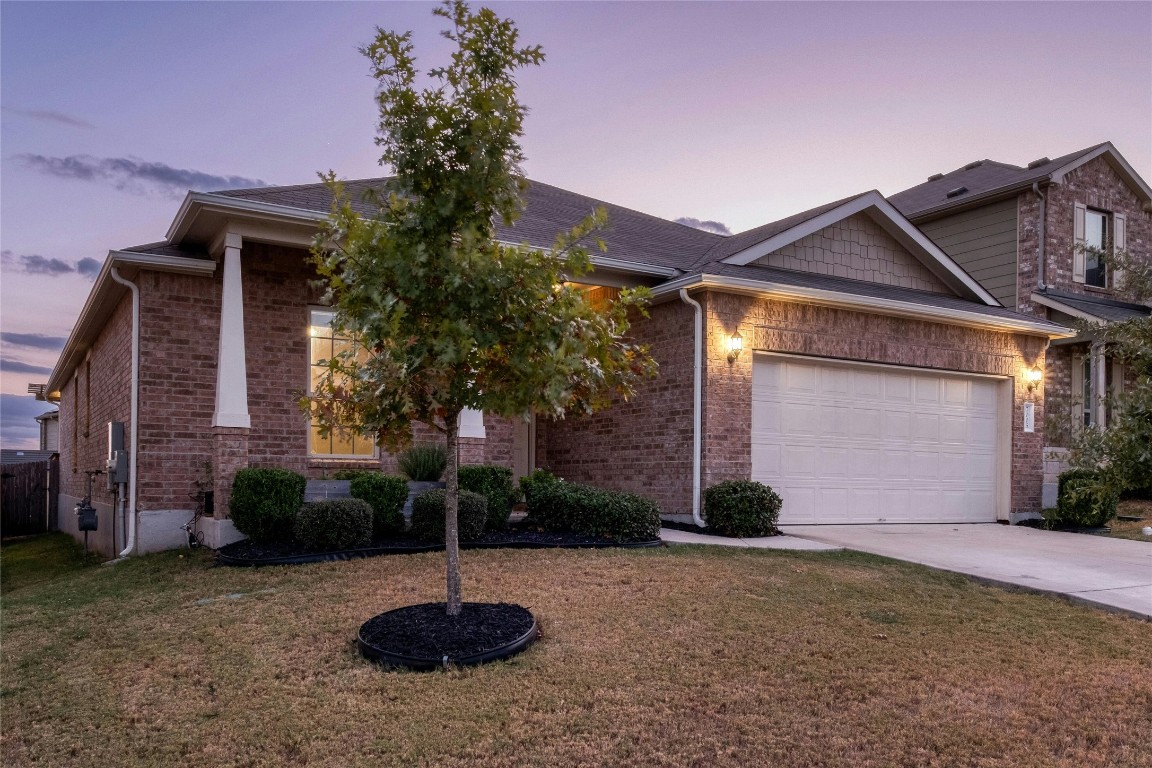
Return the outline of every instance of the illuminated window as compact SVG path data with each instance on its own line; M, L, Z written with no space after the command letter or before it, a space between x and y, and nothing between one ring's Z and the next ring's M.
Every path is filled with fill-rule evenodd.
M577 283L568 283L583 292L587 300L592 307L599 312L606 311L611 303L619 298L621 288Z
M352 339L335 335L331 326L335 314L329 310L312 309L310 313L309 391L311 395L327 370L327 361L340 352L358 349ZM359 434L351 430L333 430L325 437L321 437L319 425L313 420L309 433L309 455L333 458L371 458L377 455L376 448L371 437Z

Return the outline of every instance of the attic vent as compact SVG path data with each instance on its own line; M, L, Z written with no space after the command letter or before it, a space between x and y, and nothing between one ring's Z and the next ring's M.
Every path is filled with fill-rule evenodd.
M944 174L942 173L936 173L928 177L927 181L931 182L939 179L943 178Z
M963 167L966 171L980 166L985 162L983 160L979 160L970 163Z
M953 198L961 195L968 192L968 188L963 186L951 190L946 193L946 198Z
M1032 169L1048 163L1051 161L1048 157L1043 157L1029 163L1027 166L1028 169Z

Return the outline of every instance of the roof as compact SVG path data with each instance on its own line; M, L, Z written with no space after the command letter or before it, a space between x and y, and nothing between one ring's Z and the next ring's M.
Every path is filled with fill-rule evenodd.
M1152 316L1152 308L1145 305L1125 302L1082 294L1072 294L1049 289L1032 293L1032 298L1045 305L1069 315L1088 320L1094 319L1108 323Z
M46 461L59 452L52 450L24 449L2 449L0 452L0 464L19 464Z
M171 256L200 259L211 259L210 255L203 249L168 243L163 241L119 249L123 252L142 253L165 256Z
M1111 145L1103 143L1037 164L1030 168L988 160L979 160L888 197L889 201L905 216L912 219L941 208L952 208L976 199L1031 186L1034 182L1046 179L1057 171ZM947 194L961 188L967 190L950 198Z
M615 259L687 270L700 255L716 244L725 241L725 237L535 181L530 181L524 194L525 214L510 227L497 225L497 237L507 242L526 243L539 249L553 246L557 233L571 228L599 207L607 209L609 225L602 237L608 247L607 255ZM305 185L220 191L212 194L327 214L330 210L333 195L323 183ZM344 190L356 212L368 216L377 211L365 195L371 190L383 190L390 177L343 181Z

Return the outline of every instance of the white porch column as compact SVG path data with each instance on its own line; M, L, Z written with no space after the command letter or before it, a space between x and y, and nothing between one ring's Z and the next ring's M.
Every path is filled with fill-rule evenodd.
M1091 346L1091 374L1093 379L1091 390L1094 401L1092 404L1093 424L1101 428L1106 426L1107 375L1104 344L1098 341L1094 341Z
M248 410L241 260L242 236L228 232L224 238L223 279L215 407L213 426L250 428L251 424Z

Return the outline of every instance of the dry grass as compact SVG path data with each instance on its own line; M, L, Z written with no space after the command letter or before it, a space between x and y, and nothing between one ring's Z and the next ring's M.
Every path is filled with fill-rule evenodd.
M1152 526L1152 501L1142 500L1126 500L1119 503L1118 515L1142 517L1141 521L1126 521L1115 518L1109 522L1110 531L1109 535L1113 537L1152 542L1152 538L1142 533L1144 527Z
M1149 624L1038 596L1005 592L918 567L855 554L791 554L694 548L635 551L474 551L464 554L466 600L513 600L532 609L542 625L543 639L511 662L430 674L387 672L359 658L353 642L358 624L383 609L442 598L442 553L257 570L213 568L205 557L151 556L108 568L87 566L35 581L11 566L20 543L4 549L3 677L0 763L13 766L281 766L485 765L490 766L1151 766L1152 634Z

